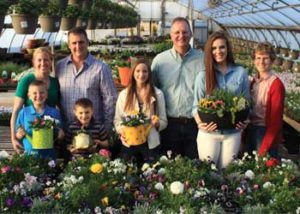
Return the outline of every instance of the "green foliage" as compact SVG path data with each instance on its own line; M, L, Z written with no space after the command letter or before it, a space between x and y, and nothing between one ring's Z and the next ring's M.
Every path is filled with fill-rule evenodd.
M8 72L8 77L10 77L12 72L16 72L14 73L18 74L24 71L25 70L26 70L30 67L27 65L21 64L21 65L11 62L1 62L0 65L0 72L4 71L4 70Z
M43 5L47 4L45 0L19 0L17 4L11 5L9 9L10 13L17 14L25 14L35 16L39 16L37 15L41 14Z
M172 48L173 44L171 41L165 41L165 42L154 44L153 48L156 53L159 53L169 49Z
M10 5L11 5L10 0L1 0L0 3L0 15L5 15Z
M78 5L74 4L75 5L67 5L66 9L62 12L62 17L67 18L76 18L80 16L80 9Z
M288 92L290 93L286 93L285 102L285 114L296 121L300 122L300 93L298 92Z
M60 0L49 0L48 4L47 6L43 8L42 15L49 16L61 16L62 11L61 10Z

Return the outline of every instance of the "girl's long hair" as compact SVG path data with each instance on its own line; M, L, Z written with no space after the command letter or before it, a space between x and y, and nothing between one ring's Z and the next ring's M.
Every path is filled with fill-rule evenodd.
M219 31L211 34L208 39L205 45L204 54L204 58L206 77L206 95L210 95L217 85L216 72L214 67L215 61L213 57L212 50L212 45L214 41L218 39L222 39L225 40L227 48L227 56L226 60L227 64L235 64L232 51L231 45L228 38L225 33L226 32Z
M134 73L136 68L139 64L144 64L147 66L148 74L148 79L146 82L146 89L147 93L144 105L146 106L146 109L150 109L151 99L151 97L157 98L155 92L154 85L152 81L152 74L150 66L147 60L143 59L139 59L134 65L131 71L131 81L128 87L127 88L127 96L126 98L124 110L126 111L130 111L134 110L134 102L136 98L137 100L137 86L136 81L134 77ZM154 114L156 111L156 105L154 105Z

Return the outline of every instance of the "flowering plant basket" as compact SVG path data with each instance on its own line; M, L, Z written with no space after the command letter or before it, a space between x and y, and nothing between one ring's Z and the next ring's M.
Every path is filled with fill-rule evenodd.
M26 136L29 140L31 142L33 150L34 149L52 149L53 147L53 141L54 130L53 132L54 127L58 124L58 121L53 118L49 116L44 116L43 118L39 117L37 117L34 121L30 123L30 127L32 128L32 137L30 137L27 133Z
M132 114L122 117L122 120L121 125L123 125L123 132L126 143L130 146L140 145L146 142L151 126L149 122L150 122L149 118L147 118L145 114L141 112L137 113L139 114Z
M222 90L215 90L211 95L206 97L199 100L198 107L198 113L202 122L208 123L213 122L217 124L218 129L230 129L235 128L235 126L239 121L243 121L247 119L249 112L249 103L244 96L241 95L237 96L228 91Z

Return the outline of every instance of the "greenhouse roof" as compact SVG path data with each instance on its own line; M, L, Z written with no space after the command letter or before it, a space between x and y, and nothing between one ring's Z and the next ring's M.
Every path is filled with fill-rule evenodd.
M195 10L207 18L212 20L226 29L231 35L249 40L260 41L266 40L273 43L274 45L296 49L300 49L300 0L192 0L194 10ZM181 4L189 5L189 0L180 0Z

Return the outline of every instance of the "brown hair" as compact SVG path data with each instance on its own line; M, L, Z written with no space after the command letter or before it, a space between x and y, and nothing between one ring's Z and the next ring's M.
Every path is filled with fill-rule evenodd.
M76 108L77 107L88 108L92 108L93 110L93 104L91 100L87 98L81 98L77 100L76 101L74 107L75 110Z
M268 42L261 42L260 44L259 42L255 49L252 53L252 57L253 61L255 59L255 55L258 53L262 53L267 54L269 55L272 62L276 59L276 54L274 49L272 45Z
M151 97L154 97L156 100L156 96L153 82L152 81L152 74L150 66L147 60L143 59L139 59L134 65L132 69L131 70L131 81L128 87L127 88L127 96L126 98L124 110L127 111L135 110L134 109L134 97L137 97L137 94L136 81L134 77L134 73L136 68L139 64L144 64L147 66L148 72L148 80L146 81L147 93L148 91L146 98L146 102L145 105L147 106L145 107L150 109L151 99ZM154 105L154 110L156 111L155 105Z
M177 17L173 19L171 25L171 29L173 25L173 24L177 22L185 22L187 24L190 34L192 32L191 29L191 27L188 20L186 18L182 17Z
M45 82L40 80L36 80L32 81L29 85L29 87L34 86L41 86L45 88L47 92L47 86Z
M204 54L205 69L206 75L206 94L210 95L215 88L217 83L215 70L214 65L215 62L213 57L212 50L212 45L214 41L218 39L222 39L225 40L227 48L227 56L226 60L227 64L235 64L234 61L231 45L227 36L225 32L219 31L213 33L209 36L207 41L205 45Z
M70 34L83 35L84 35L85 38L87 42L89 42L87 34L84 28L80 27L73 27L75 28L71 28L68 32L68 39L70 35Z

